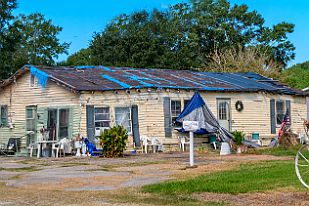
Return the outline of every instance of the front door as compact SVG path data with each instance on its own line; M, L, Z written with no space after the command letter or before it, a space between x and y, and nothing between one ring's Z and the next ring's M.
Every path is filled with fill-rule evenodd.
M217 99L217 109L218 121L221 127L222 127L230 131L231 128L230 121L231 123L230 119L231 113L230 115L231 106L230 108L231 102L231 100L229 99Z

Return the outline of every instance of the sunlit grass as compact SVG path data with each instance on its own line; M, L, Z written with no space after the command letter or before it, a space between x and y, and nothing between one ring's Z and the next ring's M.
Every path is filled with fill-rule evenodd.
M293 157L295 156L297 152L300 147L300 145L296 145L288 148L281 147L267 148L251 149L244 153L249 154L262 154L266 155L283 156L289 156Z
M247 164L241 165L236 169L199 176L195 178L179 181L174 181L144 186L142 189L143 192L152 193L168 194L172 195L189 194L202 192L225 193L234 194L272 190L278 189L286 187L291 187L297 189L302 188L295 174L294 165L294 161L268 161L255 164Z

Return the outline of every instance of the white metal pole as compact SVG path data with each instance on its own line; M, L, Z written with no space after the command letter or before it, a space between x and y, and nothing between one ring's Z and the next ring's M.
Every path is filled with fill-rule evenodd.
M193 140L194 134L191 130L190 132L190 166L193 167L194 165L194 142Z

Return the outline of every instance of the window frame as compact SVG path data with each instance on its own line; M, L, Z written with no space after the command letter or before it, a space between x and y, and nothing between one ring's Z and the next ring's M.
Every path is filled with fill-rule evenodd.
M29 87L32 88L36 88L37 87L37 83L35 75L32 75L30 72L29 83Z
M181 100L171 99L170 102L170 112L171 124L173 128L182 127L182 123L180 123L176 122L176 120L181 113L182 111L182 102ZM174 110L173 110L173 106L172 104L177 102L178 104L179 102L179 111L177 111L175 110L177 110L176 105L174 105ZM175 112L172 111L176 111Z
M70 134L70 130L69 132L70 126L70 109L68 108L59 108L58 111L58 121L57 125L58 129L57 134L58 132L58 139L68 138ZM61 125L62 121L61 123L61 111L66 111L67 113L66 117L67 119L66 125L65 126ZM67 137L65 136L61 137L62 128L63 129L64 129L67 128L66 131L67 129L66 133L67 131Z
M228 106L227 102L218 102L218 120L229 120L228 115ZM222 104L222 108L221 106Z
M121 125L117 123L117 114L119 114L121 113L117 113L116 110L122 108L122 109L127 108L129 112L129 126L130 130L128 130L128 128L124 128L127 129L128 133L130 136L133 132L132 131L132 121L131 112L132 114L131 107L129 106L116 106L115 108L114 106L115 120L115 125Z
M279 127L280 127L280 124L281 126L283 120L286 113L286 108L287 110L286 105L286 101L284 100L275 100L275 112L276 126ZM278 104L279 102L283 104L282 113L280 113L278 114L277 102ZM278 123L278 116L279 114L282 115L282 119L280 123Z
M98 106L94 108L94 121L95 129L99 128L102 129L109 129L111 126L111 111L109 106ZM98 114L105 115L107 114L108 115L108 119L102 119L100 120L96 119L96 115ZM98 127L97 125L96 127L96 123L98 122L107 122L108 124L108 126L107 127L103 126ZM104 113L96 112L96 109L108 109L108 112L102 112Z
M34 106L26 106L26 131L35 131L36 129L36 123L35 125L36 121L36 116L35 118L36 112L36 107ZM33 121L34 128L32 129L34 130L29 130L28 123L28 121ZM28 115L28 110L31 110L32 112L32 118L29 118Z
M8 118L9 114L7 113L9 113L8 109L8 105L0 105L0 127L4 127L8 125ZM5 109L6 113L5 111L6 116L3 117L3 108L5 108Z

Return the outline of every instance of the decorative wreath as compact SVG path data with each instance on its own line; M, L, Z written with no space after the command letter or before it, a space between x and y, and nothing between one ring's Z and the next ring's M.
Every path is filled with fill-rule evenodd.
M242 101L238 101L235 103L235 107L237 111L241 112L244 108Z

